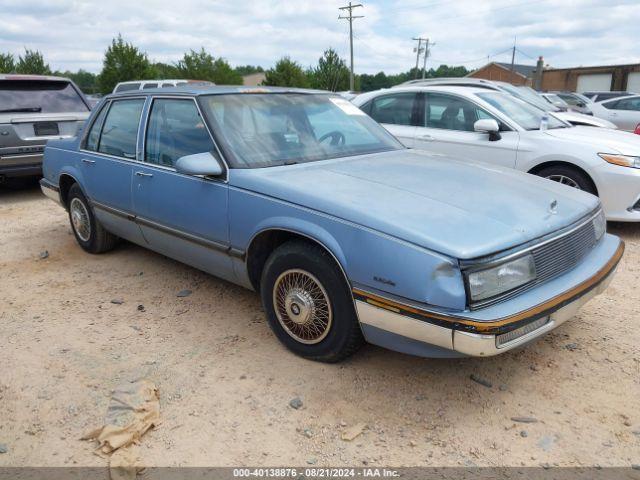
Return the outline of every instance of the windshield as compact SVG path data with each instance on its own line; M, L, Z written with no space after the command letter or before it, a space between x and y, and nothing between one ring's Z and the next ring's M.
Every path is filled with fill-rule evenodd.
M0 112L49 113L78 112L85 112L89 109L73 86L69 82L63 81L19 80L1 80L0 85Z
M476 95L514 121L526 130L535 130L540 129L540 125L543 117L546 113L545 111L537 108L510 95L500 92L476 93ZM548 128L562 128L567 127L567 125L551 115L547 115L548 119Z
M500 85L504 90L520 99L546 111L559 111L559 109L545 100L536 93L535 90L522 86L518 87L505 83L500 83Z
M321 94L275 93L246 93L238 94L209 95L201 97L203 107L213 125L216 136L226 153L233 168L256 168L322 160L344 156L359 155L404 148L395 138L351 103L339 97Z

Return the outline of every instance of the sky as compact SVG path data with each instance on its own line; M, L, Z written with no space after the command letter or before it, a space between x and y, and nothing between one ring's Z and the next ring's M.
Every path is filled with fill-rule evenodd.
M0 0L0 52L10 52L17 56L26 48L40 50L53 70L86 70L99 73L105 49L117 33L146 52L152 61L175 62L188 50L203 47L215 56L225 57L233 66L249 64L269 67L285 54L305 66L314 65L327 47L334 47L348 62L349 54L348 22L337 18L345 1L323 0L100 0ZM364 5L353 12L364 17L354 20L354 59L356 73L397 73L415 66L414 37L423 37L435 42L426 68L446 64L477 68L491 61L511 62L511 46L517 45L516 63L534 64L540 54L552 68L640 62L640 0L403 0L355 0Z

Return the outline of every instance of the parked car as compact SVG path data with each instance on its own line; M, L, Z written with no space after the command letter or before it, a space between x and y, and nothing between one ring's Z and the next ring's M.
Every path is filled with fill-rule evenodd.
M570 107L574 111L587 115L593 115L590 106L593 102L589 98L582 95L578 93L573 92L561 91L552 91L551 93L556 95L566 102Z
M89 103L91 108L93 108L100 102L102 98L102 94L88 94L90 95L85 95L86 98Z
M631 95L595 103L592 108L595 116L606 119L616 124L622 130L633 132L637 130L640 125L640 95Z
M90 106L80 90L70 79L60 77L29 75L0 75L0 182L7 178L13 177L36 176L41 174L42 157L46 140L54 139L75 137L79 128L89 116Z
M607 100L624 96L634 95L634 92L620 91L589 91L585 92L582 92L582 94L594 102L599 102Z
M417 86L421 85L428 86L451 86L481 88L506 92L526 102L552 114L554 116L573 125L583 125L607 128L617 128L614 124L608 121L575 112L564 111L550 104L531 88L526 86L515 86L506 82L494 81L489 80L465 77L459 78L437 78L422 80L415 80L404 83L394 88L409 86Z
M598 195L601 199L608 220L640 221L640 138L625 132L608 129L570 125L507 93L480 88L441 86L410 86L362 94L352 102L383 125L408 147L474 160L478 160L531 173ZM543 120L548 117L546 130Z
M213 85L213 83L208 81L179 79L161 79L159 80L147 80L127 81L118 83L114 88L113 93L116 93L134 90L140 90L160 88L170 88L178 86L183 86L192 84L205 85Z
M408 150L369 117L338 94L283 88L213 87L206 89L177 88L166 93L132 92L107 96L79 138L49 142L45 154L43 192L66 207L77 243L90 254L112 250L118 236L260 293L269 323L279 340L296 354L319 361L337 361L355 352L364 340L396 350L423 356L495 355L522 345L546 333L574 315L579 306L606 287L625 247L618 237L605 233L606 223L597 197L516 171Z

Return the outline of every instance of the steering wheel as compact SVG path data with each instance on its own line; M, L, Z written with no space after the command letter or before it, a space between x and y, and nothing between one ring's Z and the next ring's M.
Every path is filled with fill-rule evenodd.
M330 138L331 140L330 145L336 146L341 145L345 145L346 141L345 135L341 131L335 130L325 134L318 139L320 143Z

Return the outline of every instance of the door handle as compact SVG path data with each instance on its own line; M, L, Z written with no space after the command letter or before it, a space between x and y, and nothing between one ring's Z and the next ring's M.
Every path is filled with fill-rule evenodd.
M136 171L135 173L137 176L144 177L153 177L153 174L140 171Z
M419 135L416 137L420 140L431 141L435 138L428 134L421 134L423 135Z
M84 159L80 160L84 163L89 164L95 164L95 160L86 159L82 158Z

